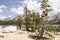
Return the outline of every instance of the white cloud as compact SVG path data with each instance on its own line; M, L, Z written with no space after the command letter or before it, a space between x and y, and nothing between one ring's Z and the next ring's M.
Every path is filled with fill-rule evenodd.
M58 13L59 11L60 13L60 0L49 0L49 2L48 2L51 6L53 9L53 11L49 13L49 16L52 16Z
M4 12L2 11L4 10L0 9L0 13Z
M37 3L37 0L32 1L34 0L26 0L22 3L25 3L23 5L24 7L26 3L27 4L27 8L31 11L33 10L35 12L40 12L40 4L42 3ZM11 8L11 11L15 13L21 15L19 14L24 14L24 8L21 6L17 8Z
M37 3L37 0L24 0L23 4L24 2L23 6L25 6L25 4L27 4L27 8L31 11L33 10L35 12L39 12L41 16L42 13L40 9L40 7L41 3ZM49 13L55 13L56 14L58 12L60 12L60 6L59 8L60 4L60 0L49 0L48 4L50 4L52 6L53 10L53 11ZM24 8L20 6L21 7L15 8L11 8L11 11L16 13L17 14L24 14ZM49 15L50 15L51 14L49 14ZM54 14L52 14L52 15L53 15Z
M3 11L3 9L7 8L6 7L5 5L0 5L0 13L4 12Z
M0 20L2 20L12 17L12 15L6 16L4 16L0 15Z
M0 20L6 19L6 17L1 15L0 16Z
M41 16L42 12L41 13L42 9L41 11L40 8L41 3L37 3L37 0L32 1L34 0L25 0L26 1L24 1L26 5L27 3L27 8L30 10L34 10L35 12L39 12ZM52 10L49 14L50 16L53 15L57 14L57 12L60 12L60 0L49 0L48 4L51 5L51 6L53 10L53 12ZM55 14L52 14L53 13Z
M23 7L19 7L17 8L11 8L11 11L15 13L21 15L19 14L24 14L24 8Z
M15 8L11 8L12 13L13 12L16 12L17 9Z
M0 8L6 8L6 6L4 5L0 5Z
M12 17L12 15L9 15L8 18Z
M32 10L36 12L39 12L40 10L40 4L42 3L37 3L37 0L25 0L24 3L27 4L27 8L32 11Z
M0 13L2 13L6 7L5 5L0 5ZM6 17L1 15L0 16L0 20L6 19Z
M53 11L58 12L60 12L60 0L49 0L49 2L53 9Z

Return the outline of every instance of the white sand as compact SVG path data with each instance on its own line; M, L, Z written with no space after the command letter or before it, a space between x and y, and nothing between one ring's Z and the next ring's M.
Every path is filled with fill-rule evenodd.
M28 34L16 34L12 33L8 33L3 35L6 36L4 38L0 38L0 40L33 40L33 39L28 37Z
M0 38L0 40L35 40L33 39L28 37L29 35L29 33L20 34L14 33L6 33L2 34L6 37L3 38ZM60 40L60 35L56 35L54 39L53 37L53 40ZM0 33L0 35L1 35L1 34Z
M60 40L60 35L56 35L54 39L55 40Z

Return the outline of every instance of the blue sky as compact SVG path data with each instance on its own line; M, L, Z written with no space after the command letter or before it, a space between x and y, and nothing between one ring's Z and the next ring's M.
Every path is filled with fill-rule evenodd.
M0 7L1 7L3 8L0 8L0 11L1 11L3 12L0 12L0 15L1 18L0 19L3 19L10 16L14 16L15 14L15 13L10 11L11 8L17 8L17 7L22 5L23 0L0 0Z
M0 0L0 6L3 5L7 7L6 9L5 8L3 13L0 13L0 15L3 15L4 16L14 15L14 13L10 12L10 8L12 8L12 7L17 7L22 5L22 3L19 3L22 2L23 0ZM20 2L19 1L20 1Z
M0 8L3 12L0 12L0 15L3 19L3 17L6 18L4 17L14 16L15 14L15 13L10 11L11 8L19 8L17 7L22 6L24 0L0 0L0 6L3 7L3 8ZM4 8L5 6L7 8ZM2 5L3 5L4 6L2 6Z
M21 14L23 14L24 9L23 11L23 9L24 5L22 4L27 3L28 7L28 9L32 11L32 9L36 12L41 11L40 10L39 7L41 3L41 0L33 0L35 1L29 0L29 3L28 0L0 0L0 19L2 19L13 16L20 13ZM49 15L52 16L50 15L55 15L57 12L60 12L60 6L59 8L60 0L55 1L57 0L50 0L49 4L50 2L51 6L54 6L52 7L54 10L52 13L51 11ZM54 12L55 14L53 14ZM59 4L58 5L58 3L59 3ZM39 11L37 11L37 10L38 10Z

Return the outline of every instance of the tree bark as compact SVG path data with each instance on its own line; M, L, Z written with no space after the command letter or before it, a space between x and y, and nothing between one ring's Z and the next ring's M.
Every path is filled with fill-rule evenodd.
M19 28L21 29L21 24Z
M44 28L42 27L41 33L40 37L43 38Z

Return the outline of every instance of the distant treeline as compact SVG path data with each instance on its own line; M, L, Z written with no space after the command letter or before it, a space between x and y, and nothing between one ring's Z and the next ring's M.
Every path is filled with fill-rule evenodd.
M17 23L15 22L14 22L11 20L6 21L0 20L0 25L12 25Z

